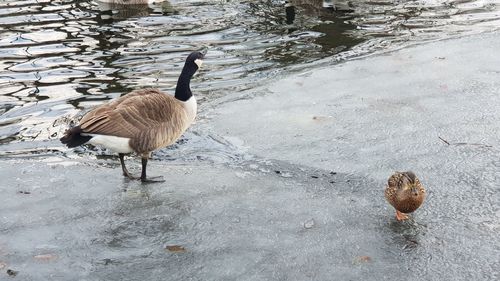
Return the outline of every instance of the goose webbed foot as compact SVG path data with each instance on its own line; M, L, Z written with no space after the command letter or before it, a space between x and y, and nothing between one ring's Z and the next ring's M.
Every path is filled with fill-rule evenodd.
M165 181L162 176L150 177L151 178L146 177L146 168L148 160L148 158L147 157L143 157L142 160L142 171L141 176L140 178L143 183L156 183L165 182Z
M162 177L164 176L155 176L157 177L142 178L142 177L140 178L141 182L146 183L156 183L165 182L164 178Z

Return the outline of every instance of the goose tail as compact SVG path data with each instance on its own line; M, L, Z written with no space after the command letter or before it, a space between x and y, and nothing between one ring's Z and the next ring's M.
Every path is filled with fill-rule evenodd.
M93 137L91 136L85 136L81 134L83 132L79 125L66 131L64 135L60 140L63 144L64 144L69 148L77 147L78 146L82 145L87 142Z

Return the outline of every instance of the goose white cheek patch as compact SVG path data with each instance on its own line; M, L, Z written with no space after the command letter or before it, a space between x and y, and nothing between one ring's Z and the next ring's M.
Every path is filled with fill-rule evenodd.
M201 67L203 63L203 60L199 59L197 59L194 61L198 67L198 68L202 68Z

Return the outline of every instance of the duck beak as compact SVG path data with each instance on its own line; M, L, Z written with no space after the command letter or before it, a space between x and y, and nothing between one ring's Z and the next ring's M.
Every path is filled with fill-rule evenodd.
M201 59L197 59L194 61L195 63L198 67L198 68L202 68L201 67L203 63L203 60Z

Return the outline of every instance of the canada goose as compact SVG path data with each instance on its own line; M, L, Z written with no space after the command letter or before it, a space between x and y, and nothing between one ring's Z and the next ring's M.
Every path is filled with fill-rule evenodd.
M122 167L123 175L132 179L137 179L130 174L126 168L123 155L134 152L142 157L142 166L141 181L146 182L162 181L164 180L147 179L146 174L146 165L152 151L173 144L191 124L195 118L197 110L197 103L190 89L190 79L201 66L204 55L199 52L193 52L187 58L177 83L174 97L164 93L157 89L148 89L136 90L115 100L97 107L83 116L79 125L66 131L60 141L71 148L87 143L102 146L118 153Z
M160 3L165 1L167 0L98 0L99 2L117 4L129 4L133 5L142 4L147 4Z
M114 21L124 20L130 18L135 18L149 16L153 8L157 12L159 7L163 15L172 15L177 13L173 6L167 1L162 1L154 0L156 1L138 0L106 0L108 1L99 0L98 2L99 16L101 20L100 24L108 24Z
M413 172L409 171L407 172L397 172L390 177L388 181L388 185L385 190L385 197L390 204L396 209L396 217L398 221L409 219L406 213L410 213L418 209L423 202L426 196L426 192L419 180Z

